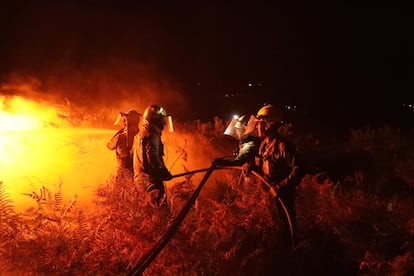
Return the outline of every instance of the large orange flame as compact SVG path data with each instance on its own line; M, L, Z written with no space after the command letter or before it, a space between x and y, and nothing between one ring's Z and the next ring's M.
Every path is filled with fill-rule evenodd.
M19 97L0 97L0 179L6 187L8 193L17 209L21 209L31 206L34 202L21 194L38 191L43 185L53 191L61 181L64 195L68 200L78 194L80 204L90 202L97 184L102 183L109 178L115 167L113 152L108 151L105 147L106 142L113 135L114 130L96 129L82 129L70 128L62 118L62 111L55 106L46 104L42 104Z
M116 171L116 164L115 153L106 148L106 144L117 130L111 129L82 128L71 126L71 111L49 103L39 103L20 97L0 98L0 179L3 183L17 210L21 211L35 203L22 193L37 192L44 186L53 192L62 184L63 198L70 201L77 194L78 207L91 207L97 186L108 181ZM185 169L193 170L209 166L212 160L218 154L210 144L208 138L196 132L164 132L163 137L165 148L165 163L172 173L181 173ZM175 181L170 181L167 185L173 185ZM111 123L108 127L113 127Z
M51 109L45 109L47 110L42 109L35 103L16 96L9 98L2 96L0 98L0 131L3 132L8 131L41 129L44 128L44 122L51 118Z

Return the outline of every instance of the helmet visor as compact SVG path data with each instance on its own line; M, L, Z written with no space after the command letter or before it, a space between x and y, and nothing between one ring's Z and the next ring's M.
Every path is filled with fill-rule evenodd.
M174 132L174 129L172 117L171 115L168 116L163 119L166 121L167 128L169 132Z
M254 132L256 128L256 126L258 122L255 116L252 115L251 114L245 130L245 134L250 134Z
M224 135L232 136L233 137L237 139L239 139L236 129L237 119L232 119L228 124L228 125L225 130L223 134Z
M125 123L124 119L125 113L121 112L119 112L114 122L114 126L116 126L120 125L121 122Z

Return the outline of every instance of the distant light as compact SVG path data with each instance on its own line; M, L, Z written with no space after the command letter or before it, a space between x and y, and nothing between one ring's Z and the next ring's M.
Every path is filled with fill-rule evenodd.
M286 105L284 106L286 110L287 108L287 110L295 112L297 107L296 105Z
M402 104L403 108L405 108L411 111L414 111L414 104Z
M253 84L249 82L248 85L250 87L254 86L253 85Z
M239 117L237 114L235 115L233 115L233 119L237 120Z

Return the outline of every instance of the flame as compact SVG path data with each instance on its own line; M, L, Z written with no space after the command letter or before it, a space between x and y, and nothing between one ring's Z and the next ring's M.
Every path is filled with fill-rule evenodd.
M3 113L1 114L0 115L0 124L2 131L18 130L37 129L42 127L39 121L35 118L33 118L28 115L7 115Z
M53 107L45 106L23 98L22 97L14 96L10 98L6 98L5 96L0 96L0 132L9 131L31 130L40 129L56 124L57 116L56 117L57 112Z
M35 202L22 193L38 192L42 187L48 188L51 192L56 191L61 183L64 199L68 201L77 196L78 207L86 207L92 210L95 191L98 185L106 183L116 172L116 163L115 152L107 149L106 144L117 131L113 129L82 128L74 127L70 124L71 116L76 116L76 112L69 111L54 104L37 102L19 97L0 97L0 178L17 211L23 211L27 208L35 206ZM207 167L213 158L220 155L209 144L209 139L192 132L167 132L163 135L165 148L165 161L172 174L182 172L184 167L190 170ZM174 185L173 180L166 185Z
M85 129L69 127L69 123L62 118L62 110L53 104L41 103L15 96L7 98L2 96L0 100L0 179L3 183L16 208L20 210L32 206L33 201L21 194L37 191L43 186L53 191L61 181L64 196L69 200L78 194L78 200L80 205L88 203L94 195L94 190L97 185L107 180L113 172L115 167L115 159L112 152L108 151L105 146L106 142L112 137L114 131L109 129Z

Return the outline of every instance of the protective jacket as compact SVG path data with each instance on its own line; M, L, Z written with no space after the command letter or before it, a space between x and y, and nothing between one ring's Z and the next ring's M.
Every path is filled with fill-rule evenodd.
M278 187L278 195L283 201L291 218L294 228L296 224L296 213L295 208L296 188L300 183L304 175L304 171L300 159L298 159L296 148L292 143L280 136L276 125L270 127L260 145L259 149L259 153L256 159L256 164L261 170L262 175L267 178L271 185ZM277 205L278 213L283 213L279 205ZM270 213L276 214L275 210ZM274 208L273 204L270 209Z
M130 127L128 128L123 128L118 131L111 139L107 144L107 148L111 150L115 150L118 168L128 169L133 173L133 154L132 150L134 137L138 132L138 127L134 128Z
M134 143L133 155L134 161L134 178L139 181L143 175L149 183L144 183L146 191L150 191L156 189L164 191L164 186L162 182L166 177L167 174L170 174L165 165L163 160L164 152L164 146L161 139L162 130L156 126L147 122L143 124L139 133L135 138Z
M266 137L262 142L259 148L260 165L262 174L271 182L278 184L284 180L285 180L287 185L297 185L298 183L294 181L299 177L299 167L296 161L296 150L294 146L290 143L280 138L274 137L275 138Z

